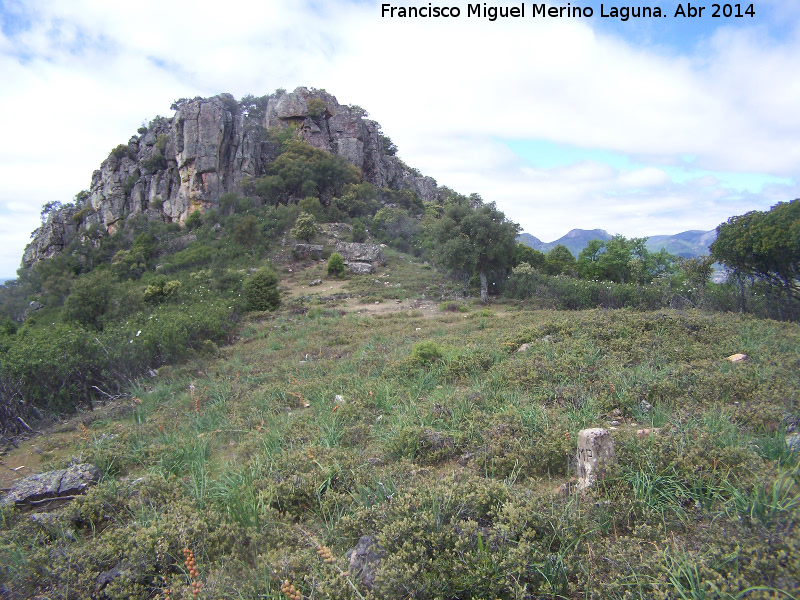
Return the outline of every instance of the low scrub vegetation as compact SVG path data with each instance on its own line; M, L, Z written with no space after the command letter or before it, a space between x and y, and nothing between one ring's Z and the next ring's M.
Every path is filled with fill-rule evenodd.
M0 568L9 596L152 598L156 596L234 598L279 597L382 598L797 598L800 569L797 530L800 457L783 439L800 421L797 405L799 326L737 316L675 311L521 311L498 307L457 313L435 311L428 317L401 310L389 318L326 309L301 315L285 309L240 326L244 344L221 349L221 357L196 352L188 362L160 369L157 379L131 379L125 402L134 401L131 415L40 442L42 469L61 466L62 446L105 469L102 483L43 522L9 507L2 509ZM620 464L586 492L569 491L578 430L593 426L611 427ZM346 553L368 535L380 550L371 578L350 569ZM725 358L738 351L751 359L735 364Z

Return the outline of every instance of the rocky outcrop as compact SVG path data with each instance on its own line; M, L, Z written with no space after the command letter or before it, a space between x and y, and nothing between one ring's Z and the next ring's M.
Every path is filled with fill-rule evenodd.
M335 251L341 255L345 264L354 263L367 263L376 264L382 266L386 264L386 259L378 244L351 243L345 242L338 242L335 247Z
M77 464L65 469L30 476L16 482L8 493L0 501L0 505L13 504L19 507L34 507L72 500L76 496L85 493L89 487L99 482L101 471L96 466L89 464Z
M408 189L429 201L437 194L436 182L407 167L394 153L394 148L377 123L366 118L362 109L339 104L335 97L324 91L301 87L290 93L278 92L250 104L239 103L230 94L176 101L174 118L158 117L125 144L116 147L93 175L88 193L75 204L50 213L47 221L35 234L23 257L22 266L27 267L61 252L76 236L87 235L93 225L99 226L99 233L112 233L124 225L126 220L141 217L183 223L193 211L216 207L221 196L228 193L243 194L243 184L250 179L264 175L269 164L279 153L278 143L270 141L269 129L292 130L294 136L321 150L340 155L360 169L364 179L379 188Z
M266 127L286 127L291 125L297 128L298 135L305 141L316 148L342 156L361 170L365 179L380 188L409 189L427 201L433 199L437 189L435 180L423 176L407 167L394 154L389 141L382 133L379 124L363 117L363 109L339 104L335 97L325 92L301 87L292 92L269 100L266 112Z

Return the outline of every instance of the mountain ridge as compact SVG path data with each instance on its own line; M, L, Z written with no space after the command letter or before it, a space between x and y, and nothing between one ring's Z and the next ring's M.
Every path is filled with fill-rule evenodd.
M686 258L691 258L703 255L708 255L710 246L716 238L716 229L708 231L698 230L691 230L669 235L654 235L649 237L646 246L649 252L657 252L663 249L670 253ZM581 229L572 229L565 235L551 242L544 242L538 238L528 233L522 233L517 237L517 241L542 252L548 252L558 245L565 245L575 257L585 248L589 241L596 239L603 241L611 240L612 236L606 230L600 229L587 230Z

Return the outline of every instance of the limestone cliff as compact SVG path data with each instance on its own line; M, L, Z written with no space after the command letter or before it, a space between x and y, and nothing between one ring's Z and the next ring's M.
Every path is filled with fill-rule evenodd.
M268 164L277 157L279 149L267 133L271 128L292 129L296 137L321 150L340 155L360 169L364 180L379 188L410 189L426 200L432 200L437 190L436 181L409 168L398 158L377 123L366 118L362 109L339 104L335 97L324 91L301 87L290 93L279 92L250 103L239 103L229 93L205 99L180 100L174 104L175 114L172 119L158 117L125 144L118 146L93 174L88 196L78 203L50 213L46 222L34 235L23 256L22 265L28 267L61 251L76 236L93 224L98 224L111 234L129 218L142 214L148 218L183 223L191 212L215 206L220 197L227 193L243 194L242 185L245 180L263 175Z

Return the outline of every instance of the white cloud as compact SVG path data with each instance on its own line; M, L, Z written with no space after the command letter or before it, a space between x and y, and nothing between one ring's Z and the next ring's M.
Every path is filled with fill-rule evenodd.
M397 144L405 161L452 188L492 200L534 235L555 238L574 227L601 228L633 235L713 227L728 216L799 195L800 166L800 38L797 27L786 27L786 20L800 20L800 11L780 13L786 32L780 43L769 35L767 18L750 28L718 29L693 55L665 54L592 30L593 20L528 18L506 22L471 19L381 19L379 3L266 1L240 8L209 2L145 2L123 4L84 0L34 0L3 6L24 12L32 20L30 30L0 37L0 67L5 79L0 94L0 125L4 142L0 147L0 204L10 211L1 214L0 234L26 228L44 201L69 199L90 183L91 173L114 146L127 140L141 122L165 113L174 98L223 92L261 94L298 85L325 87L343 102L363 105ZM630 172L590 162L545 171L527 167L497 139L537 139L622 153L649 167ZM795 184L766 187L759 196L743 192L736 197L709 179L674 184L660 167L679 163L683 154L695 155L695 169L760 173L790 178ZM16 238L4 237L0 274L12 275L25 244ZM765 0L767 8L786 11L778 0Z

